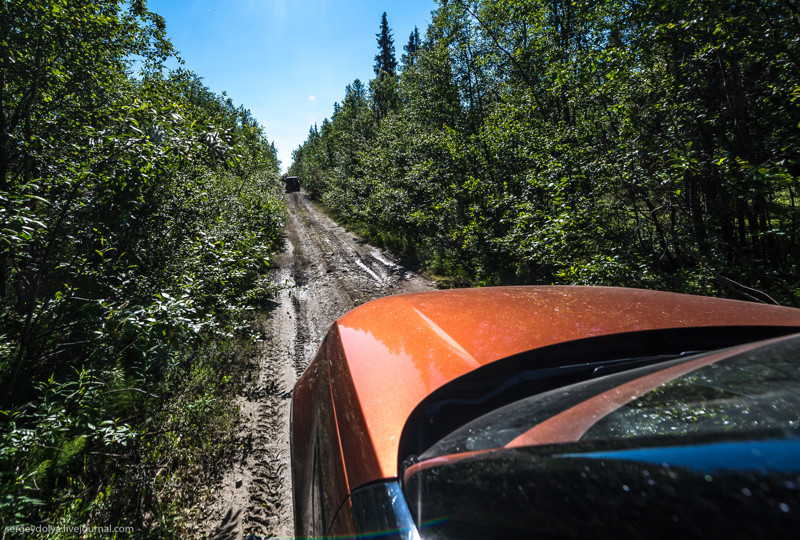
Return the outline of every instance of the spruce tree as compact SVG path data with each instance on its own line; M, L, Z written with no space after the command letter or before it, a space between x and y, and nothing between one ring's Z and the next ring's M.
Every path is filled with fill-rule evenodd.
M404 48L406 53L401 58L404 66L413 65L414 63L414 56L421 46L418 28L415 26L414 31L410 35L408 44Z
M388 25L387 16L386 12L383 12L381 21L380 32L376 35L378 42L379 53L376 55L374 69L376 76L383 72L387 73L391 75L395 75L397 64L395 56L395 49L391 32Z

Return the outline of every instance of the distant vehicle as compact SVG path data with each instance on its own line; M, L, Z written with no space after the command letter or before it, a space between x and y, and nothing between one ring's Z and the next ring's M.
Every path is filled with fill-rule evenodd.
M295 192L300 191L300 186L299 177L295 176L288 176L285 180L285 189L286 193Z
M349 312L331 326L317 353L293 390L291 436L296 535L302 537L435 539L512 538L789 538L800 528L800 309L680 294L608 287L502 287L405 294L372 301Z

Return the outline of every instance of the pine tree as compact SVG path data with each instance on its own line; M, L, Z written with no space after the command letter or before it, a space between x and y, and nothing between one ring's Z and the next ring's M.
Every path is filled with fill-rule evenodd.
M383 72L387 73L391 75L395 75L397 64L395 56L395 49L391 32L388 25L387 16L386 11L382 15L380 31L376 36L378 41L379 54L376 55L374 69L376 76Z
M401 58L402 62L404 66L409 66L414 64L414 59L415 55L421 46L418 28L415 26L414 31L410 35L408 44L404 48L406 53Z

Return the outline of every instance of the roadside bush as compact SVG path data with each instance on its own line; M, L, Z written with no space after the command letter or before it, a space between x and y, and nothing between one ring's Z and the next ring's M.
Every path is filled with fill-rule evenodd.
M209 91L192 72L163 70L162 62L173 53L161 18L147 10L144 1L13 2L4 5L3 24L14 21L0 47L0 57L15 59L4 67L3 114L7 130L0 139L0 389L0 526L134 526L137 536L178 536L186 505L211 480L224 455L237 414L228 398L236 381L220 374L253 336L248 321L253 310L275 288L265 275L278 245L285 212L279 188L276 150L247 110ZM138 57L142 70L135 77L130 68L132 56Z

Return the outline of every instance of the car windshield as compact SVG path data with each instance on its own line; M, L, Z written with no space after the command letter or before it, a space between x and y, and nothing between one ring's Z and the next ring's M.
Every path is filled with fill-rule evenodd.
M428 449L404 473L404 492L423 538L513 538L541 533L553 537L650 537L654 529L663 532L657 536L778 537L800 524L800 337L796 336L669 361L600 378L523 399L489 413L461 427Z
M444 455L503 447L513 447L595 440L721 432L798 429L800 402L800 337L774 344L752 347L739 353L715 352L662 363L576 384L520 400L484 415L451 433L421 455L421 460Z

